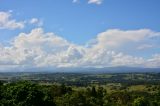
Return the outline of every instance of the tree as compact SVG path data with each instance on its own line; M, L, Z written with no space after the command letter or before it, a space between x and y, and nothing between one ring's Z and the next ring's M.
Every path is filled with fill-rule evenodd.
M71 87L67 87L63 84L59 86L57 85L52 85L50 89L50 94L51 92L52 97L59 97L67 93L68 93L72 92L72 88Z
M91 92L91 96L96 97L97 96L97 92L94 86L93 85Z
M1 103L2 104L5 106L54 106L53 100L51 104L50 100L47 100L50 98L46 98L45 94L44 94L40 88L42 88L36 84L31 83L26 81L21 81L23 82L13 83L9 84L5 86L4 95L3 99Z
M56 100L56 105L59 106L90 106L86 104L86 97L82 94L84 93L77 91L79 92L75 92L71 94L68 94L68 93L62 96L63 97L58 97Z
M135 99L133 103L133 106L149 106L149 102L143 97L139 97Z

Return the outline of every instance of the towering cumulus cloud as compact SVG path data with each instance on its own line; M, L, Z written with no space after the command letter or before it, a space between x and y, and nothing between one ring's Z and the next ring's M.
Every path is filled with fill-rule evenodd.
M6 46L0 45L0 65L1 70L4 69L17 68L42 67L51 67L55 68L62 67L104 67L119 66L152 67L160 67L160 54L156 53L151 56L147 59L142 57L133 56L128 53L128 54L119 51L125 48L126 50L131 48L138 52L137 46L138 47L147 43L158 45L158 41L152 41L156 38L160 38L160 33L148 29L132 30L122 31L124 30L114 29L108 30L97 35L98 36L94 39L94 43L89 43L89 46L81 45L77 45L67 41L61 37L56 35L53 33L45 33L42 28L37 28L28 33L21 33L12 40L10 46ZM148 48L152 50L152 47Z

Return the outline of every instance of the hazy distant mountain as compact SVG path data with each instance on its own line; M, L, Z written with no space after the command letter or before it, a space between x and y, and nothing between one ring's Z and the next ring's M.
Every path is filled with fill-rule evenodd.
M83 73L122 73L137 72L160 72L160 68L148 68L132 67L126 67L120 66L122 67L112 67L96 68L79 68L81 67L77 68L31 68L25 69L19 70L21 69L16 69L16 68L12 70L1 70L0 72L68 72Z
M62 69L58 69L62 72L84 72L91 73L89 72L100 73L123 73L127 72L125 73L134 72L160 72L160 68L146 68L132 67L106 67L104 68L74 68Z

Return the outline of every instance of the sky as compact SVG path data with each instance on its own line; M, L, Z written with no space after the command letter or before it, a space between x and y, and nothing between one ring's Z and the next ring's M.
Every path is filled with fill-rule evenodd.
M97 67L95 68L108 67L124 66L133 67L144 67L155 68L160 67L160 11L160 0L1 0L0 3L0 70L28 69L33 68L40 68L83 67Z

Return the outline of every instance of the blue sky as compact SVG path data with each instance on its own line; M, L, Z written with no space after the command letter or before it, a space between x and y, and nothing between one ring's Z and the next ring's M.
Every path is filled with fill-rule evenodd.
M87 0L79 0L79 3L72 3L72 0L40 0L42 1L36 0L26 0L28 1L22 0L1 0L0 3L0 10L3 11L13 10L13 17L17 19L18 20L31 19L29 18L36 17L42 19L44 22L43 28L44 27L46 31L52 31L75 43L82 44L96 36L99 33L108 29L114 28L123 29L133 29L148 28L157 31L159 31L160 25L159 21L160 17L160 12L159 14L160 6L160 1L158 0L103 0L103 3L100 5L93 4L89 4L88 5ZM12 37L8 31L9 30L1 31L0 32L6 35L2 37L1 35L0 39L7 39L11 37ZM12 31L10 32L16 35L17 34L19 30L17 31ZM23 31L28 31L31 27L26 27Z
M113 55L121 53L126 56L130 56L134 58L143 58L145 62L143 62L139 65L150 64L145 61L154 61L153 65L157 67L154 63L158 64L160 60L160 48L158 45L160 40L160 11L160 0L73 0L11 0L0 0L0 11L10 15L4 23L1 17L0 20L0 24L5 24L0 26L0 42L3 48L4 49L10 45L10 48L17 47L15 45L16 39L20 38L21 32L29 35L32 31L39 34L38 30L44 31L44 36L48 31L68 42L72 45L77 45L73 48L74 53L70 53L74 56L80 55L83 52L78 48L86 48L88 44L93 50L93 47L96 51L99 46L98 50L102 50L106 56L106 51L117 52L109 55ZM8 20L10 22L14 20L14 23L10 24L6 24ZM114 59L114 63L116 61L119 66L119 61ZM22 64L21 61L13 64ZM34 51L30 48L26 48L27 50ZM111 66L102 64L99 66ZM63 51L69 50L70 46ZM0 58L0 64L2 60L3 65L4 61ZM22 25L14 26L17 23ZM159 60L153 60L157 57ZM121 65L127 65L127 62ZM95 59L100 59L100 56ZM83 64L89 64L84 62L83 62ZM117 33L117 36L113 35ZM135 38L130 36L135 36L136 40ZM121 46L115 46L119 44ZM47 55L51 54L47 52ZM27 38L22 40L25 41ZM77 60L80 61L79 57ZM50 49L55 49L54 47ZM37 57L40 55L36 55ZM108 43L101 43L106 42Z

